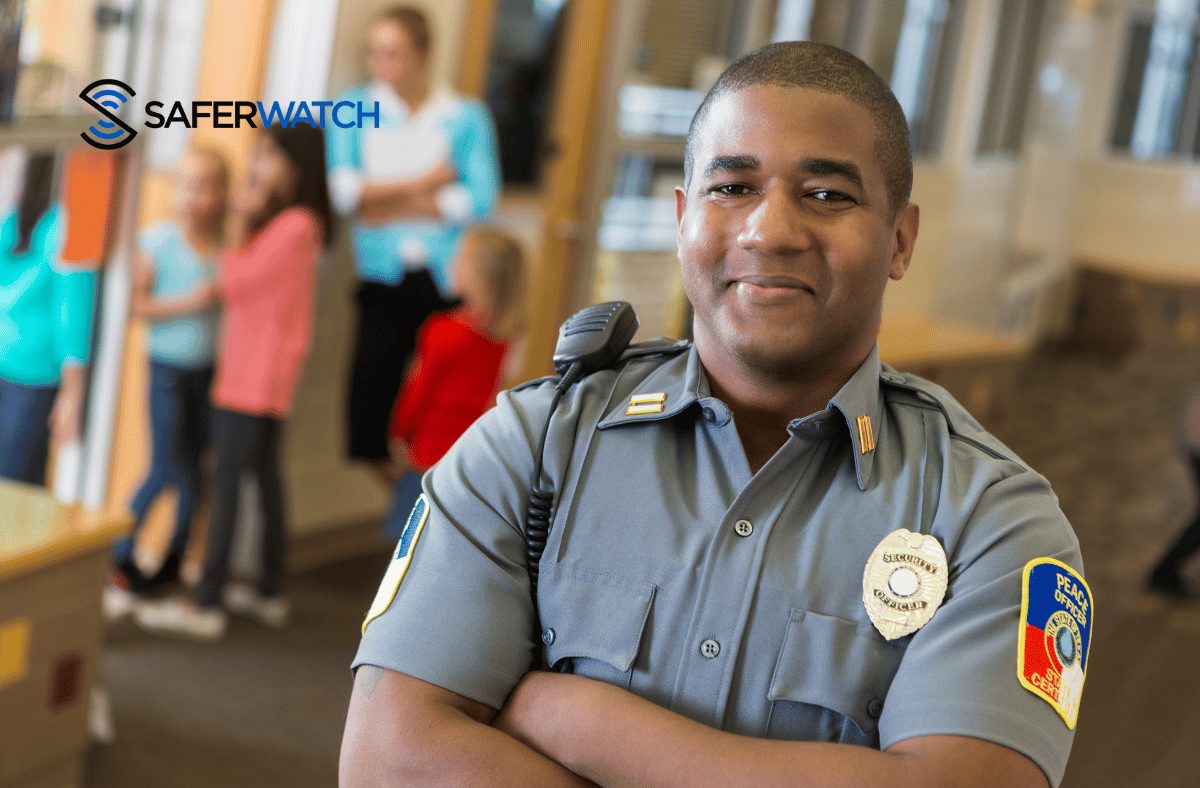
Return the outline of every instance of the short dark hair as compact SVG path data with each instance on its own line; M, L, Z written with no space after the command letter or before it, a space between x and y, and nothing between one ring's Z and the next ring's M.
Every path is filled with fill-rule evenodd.
M912 158L909 128L902 108L886 82L864 62L852 54L836 47L814 42L791 41L769 44L742 57L727 68L708 92L694 115L688 132L685 153L685 184L690 181L694 163L694 147L712 104L720 97L748 87L763 85L804 88L843 97L867 110L874 120L876 138L875 153L883 169L892 215L909 201L912 183Z
M406 31L415 47L424 54L428 54L432 44L432 36L429 22L424 12L414 6L400 5L386 7L376 15L375 21L390 21L400 26Z
M310 210L320 222L324 244L329 245L333 238L332 212L326 176L325 146L321 129L303 123L288 127L277 124L264 128L262 132L285 154L297 173L296 189L289 204L270 205L265 212L250 224L252 233L260 229L279 213L290 207L301 206Z

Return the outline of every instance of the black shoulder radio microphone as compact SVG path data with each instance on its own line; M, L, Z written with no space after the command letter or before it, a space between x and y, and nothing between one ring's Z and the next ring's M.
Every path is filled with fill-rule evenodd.
M615 301L591 306L576 313L561 325L553 359L559 377L537 449L526 519L526 559L536 623L539 564L549 535L554 498L554 488L542 488L542 473L545 447L552 419L562 395L583 376L613 364L630 343L639 326L639 322L631 305L625 302Z

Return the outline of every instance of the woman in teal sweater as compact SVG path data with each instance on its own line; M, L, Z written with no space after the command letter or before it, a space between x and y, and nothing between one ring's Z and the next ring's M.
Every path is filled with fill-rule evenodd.
M66 211L57 203L36 218L22 216L20 207L9 211L0 222L0 477L44 485L49 446L63 443L78 431L84 388L84 368L89 356L95 277L92 271L72 271L62 268L58 258L66 232Z

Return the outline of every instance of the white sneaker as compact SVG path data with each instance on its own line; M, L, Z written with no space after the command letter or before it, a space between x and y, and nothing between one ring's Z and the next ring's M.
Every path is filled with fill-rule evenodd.
M281 595L272 597L263 597L248 585L241 583L228 583L224 589L223 600L225 607L231 612L258 620L261 623L274 628L284 628L290 619L290 602Z
M103 591L103 611L106 622L112 623L132 613L137 602L137 597L131 592L117 587L107 582Z
M211 608L197 607L191 600L182 598L172 598L156 602L139 602L134 609L134 617L138 624L149 631L166 634L172 634L202 640L219 640L223 635L226 627L227 617L225 611L215 607Z
M113 744L116 739L115 729L109 696L106 690L99 686L94 686L91 695L91 702L88 713L88 720L89 730L93 739L104 744Z

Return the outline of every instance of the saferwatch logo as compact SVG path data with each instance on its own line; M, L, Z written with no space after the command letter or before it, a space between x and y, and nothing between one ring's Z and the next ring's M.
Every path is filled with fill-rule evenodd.
M117 149L129 144L139 133L117 115L121 109L136 93L132 88L119 80L111 79L100 79L90 84L79 93L80 98L103 116L90 126L87 131L80 133L83 140L94 147L107 150Z
M176 100L168 107L164 101L150 100L144 105L145 127L155 129L182 126L189 129L205 126L217 129L251 127L278 125L289 128L302 124L321 129L331 126L345 129L369 127L380 128L380 114L379 101L366 105L362 102L340 101L290 101L286 103L239 100L191 101L187 104ZM131 87L116 79L101 79L92 83L79 94L82 100L103 115L81 137L93 147L109 150L120 148L131 142L138 132L117 115L136 93Z

